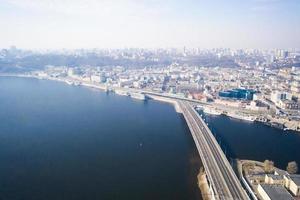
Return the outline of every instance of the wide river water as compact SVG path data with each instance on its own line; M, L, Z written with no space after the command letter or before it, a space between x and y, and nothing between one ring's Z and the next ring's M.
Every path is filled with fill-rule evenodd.
M196 177L201 164L195 145L182 115L177 113L171 105L154 101L140 101L83 87L72 86L52 81L20 78L0 77L0 199L19 200L39 200L88 199L115 200L119 199L132 200L192 200L201 199ZM286 132L257 123L252 123L235 120L222 116L205 116L206 120L229 158L239 158L261 160L269 159L274 161L278 167L285 168L288 161L296 160L300 164L300 135L290 132Z
M134 100L128 97L109 94L88 88L72 86L53 81L19 78L8 78L0 77L0 199L17 200L84 200L119 200L154 200L171 200L198 199L200 195L196 178L199 169L200 163L193 140L182 116L174 111L173 106L155 101L146 101Z

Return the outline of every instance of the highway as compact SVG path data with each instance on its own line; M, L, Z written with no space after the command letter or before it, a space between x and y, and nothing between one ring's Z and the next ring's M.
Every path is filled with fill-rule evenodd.
M210 184L213 190L214 195L212 199L225 200L243 200L249 199L241 184L228 161L222 150L211 132L202 119L199 115L189 103L184 101L178 101L179 106L189 127L204 166Z

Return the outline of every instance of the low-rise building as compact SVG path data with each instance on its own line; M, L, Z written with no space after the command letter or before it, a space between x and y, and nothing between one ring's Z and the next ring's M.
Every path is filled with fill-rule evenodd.
M280 185L284 186L285 180L283 177L284 176L272 174L266 174L265 177L265 184L269 184Z
M278 105L280 101L285 100L290 100L292 99L292 95L290 93L278 91L273 91L271 95L271 101L277 105Z
M283 177L285 178L285 187L289 189L288 190L295 196L298 196L299 198L300 194L300 175L299 174L295 175L291 175Z
M281 185L260 184L259 184L257 190L257 191L259 195L260 199L265 200L292 200L294 199L292 195Z
M294 110L299 110L300 108L300 106L298 102L291 100L280 100L278 104L279 107L283 109Z
M248 104L246 107L246 108L250 110L263 111L267 111L269 109L269 105L265 104L261 101L257 100L253 100L255 101L251 101L249 106Z
M100 76L98 75L92 75L91 78L92 83L93 82L100 83L101 81Z
M296 93L300 93L300 81L294 81L291 85L291 90L292 92L298 94Z

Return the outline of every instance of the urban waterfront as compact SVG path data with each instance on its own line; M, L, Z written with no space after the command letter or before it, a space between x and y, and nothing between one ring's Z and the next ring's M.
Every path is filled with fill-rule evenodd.
M200 164L195 146L183 117L175 112L173 106L155 101L144 101L134 100L125 96L120 96L82 87L77 87L51 81L20 78L8 78L0 77L0 84L0 138L0 159L2 164L0 168L0 197L6 199L63 199L67 198L78 199L86 198L91 199L162 199L199 199L200 195L197 186L196 177ZM294 160L299 163L300 159L297 151L300 144L300 135L273 128L257 123L239 121L223 116L216 116L206 115L205 118L227 155L232 158L262 160L269 159L275 161L276 166L284 168L288 162Z
M151 101L144 102L127 97L110 94L82 87L77 87L51 81L19 78L8 78L0 77L0 84L0 183L0 199L7 199L147 199L199 199L200 195L196 178L200 164L196 148L182 116L176 113L172 105Z

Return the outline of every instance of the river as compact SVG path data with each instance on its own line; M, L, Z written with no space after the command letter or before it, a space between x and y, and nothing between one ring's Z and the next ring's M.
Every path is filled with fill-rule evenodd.
M91 200L95 199L107 200L112 199L145 200L156 199L167 200L198 199L200 195L196 178L200 164L194 143L182 115L175 112L172 105L154 101L145 101L134 100L129 97L106 93L88 88L72 86L52 81L32 79L7 77L0 77L0 199L7 199L14 200L21 199L36 200L47 199L51 200L66 199L87 199Z

